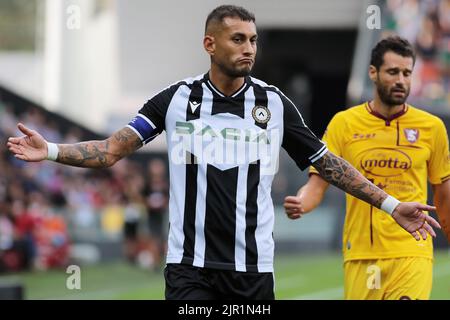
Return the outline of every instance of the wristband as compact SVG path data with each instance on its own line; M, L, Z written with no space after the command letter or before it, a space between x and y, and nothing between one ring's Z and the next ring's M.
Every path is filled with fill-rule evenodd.
M48 151L47 160L57 161L56 160L58 156L59 150L57 144L53 143L48 143L47 141L47 147Z
M389 195L383 202L381 205L380 209L392 215L392 214L395 209L401 202L395 198Z

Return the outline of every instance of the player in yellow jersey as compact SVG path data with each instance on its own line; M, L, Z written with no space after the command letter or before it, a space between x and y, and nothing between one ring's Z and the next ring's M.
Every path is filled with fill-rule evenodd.
M374 99L336 114L329 124L323 138L329 150L347 160L376 185L401 201L416 201L424 203L427 199L427 178L432 185L435 203L440 220L448 239L450 228L450 181L449 146L446 128L439 118L405 103L409 93L415 57L413 50L408 41L398 37L390 37L379 42L372 51L369 76L374 84ZM345 299L428 299L431 293L433 248L432 237L417 242L388 215L376 208L347 194L346 199L346 216L343 235ZM320 177L315 169L311 168L309 181L298 191L297 196L286 197L285 208L289 217L295 220L319 205L328 186L327 182Z

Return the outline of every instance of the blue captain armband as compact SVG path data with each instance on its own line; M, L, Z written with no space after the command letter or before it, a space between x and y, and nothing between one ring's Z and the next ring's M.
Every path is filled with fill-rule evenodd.
M129 128L135 132L139 137L141 140L143 144L145 144L154 139L159 133L156 127L152 121L142 114L138 114L135 118L131 120L127 126Z

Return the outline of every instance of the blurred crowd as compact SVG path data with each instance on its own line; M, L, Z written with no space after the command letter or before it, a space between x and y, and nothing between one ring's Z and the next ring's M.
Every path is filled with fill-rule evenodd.
M131 262L147 268L159 268L165 252L166 226L166 211L168 203L168 185L165 161L155 159L144 164L124 158L111 168L94 170L65 166L49 161L30 163L19 160L13 157L6 148L6 141L9 136L22 136L15 125L20 122L42 134L47 140L60 143L71 143L84 140L83 131L78 128L60 128L55 120L39 109L31 107L24 113L18 114L12 105L0 100L0 272L40 269L44 270L56 267L63 267L72 262L71 246L76 243L94 243L98 241L123 241L124 256Z
M387 17L386 26L386 33L393 32L407 39L414 44L417 54L413 83L411 90L411 99L425 103L429 102L434 105L439 106L450 106L450 0L388 0L386 8Z

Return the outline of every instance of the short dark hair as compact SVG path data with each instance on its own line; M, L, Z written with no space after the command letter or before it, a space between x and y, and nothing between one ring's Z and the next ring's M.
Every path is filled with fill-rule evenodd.
M205 33L208 27L211 22L222 22L226 17L230 17L239 18L243 21L255 22L255 15L244 8L239 6L229 5L222 5L217 7L212 11L209 14L206 20L205 27Z
M413 48L410 42L402 37L396 36L390 36L378 42L372 50L371 55L371 59L370 64L374 66L378 71L385 60L383 58L386 52L391 51L395 53L404 57L411 57L413 60L413 65L415 62L416 56Z

